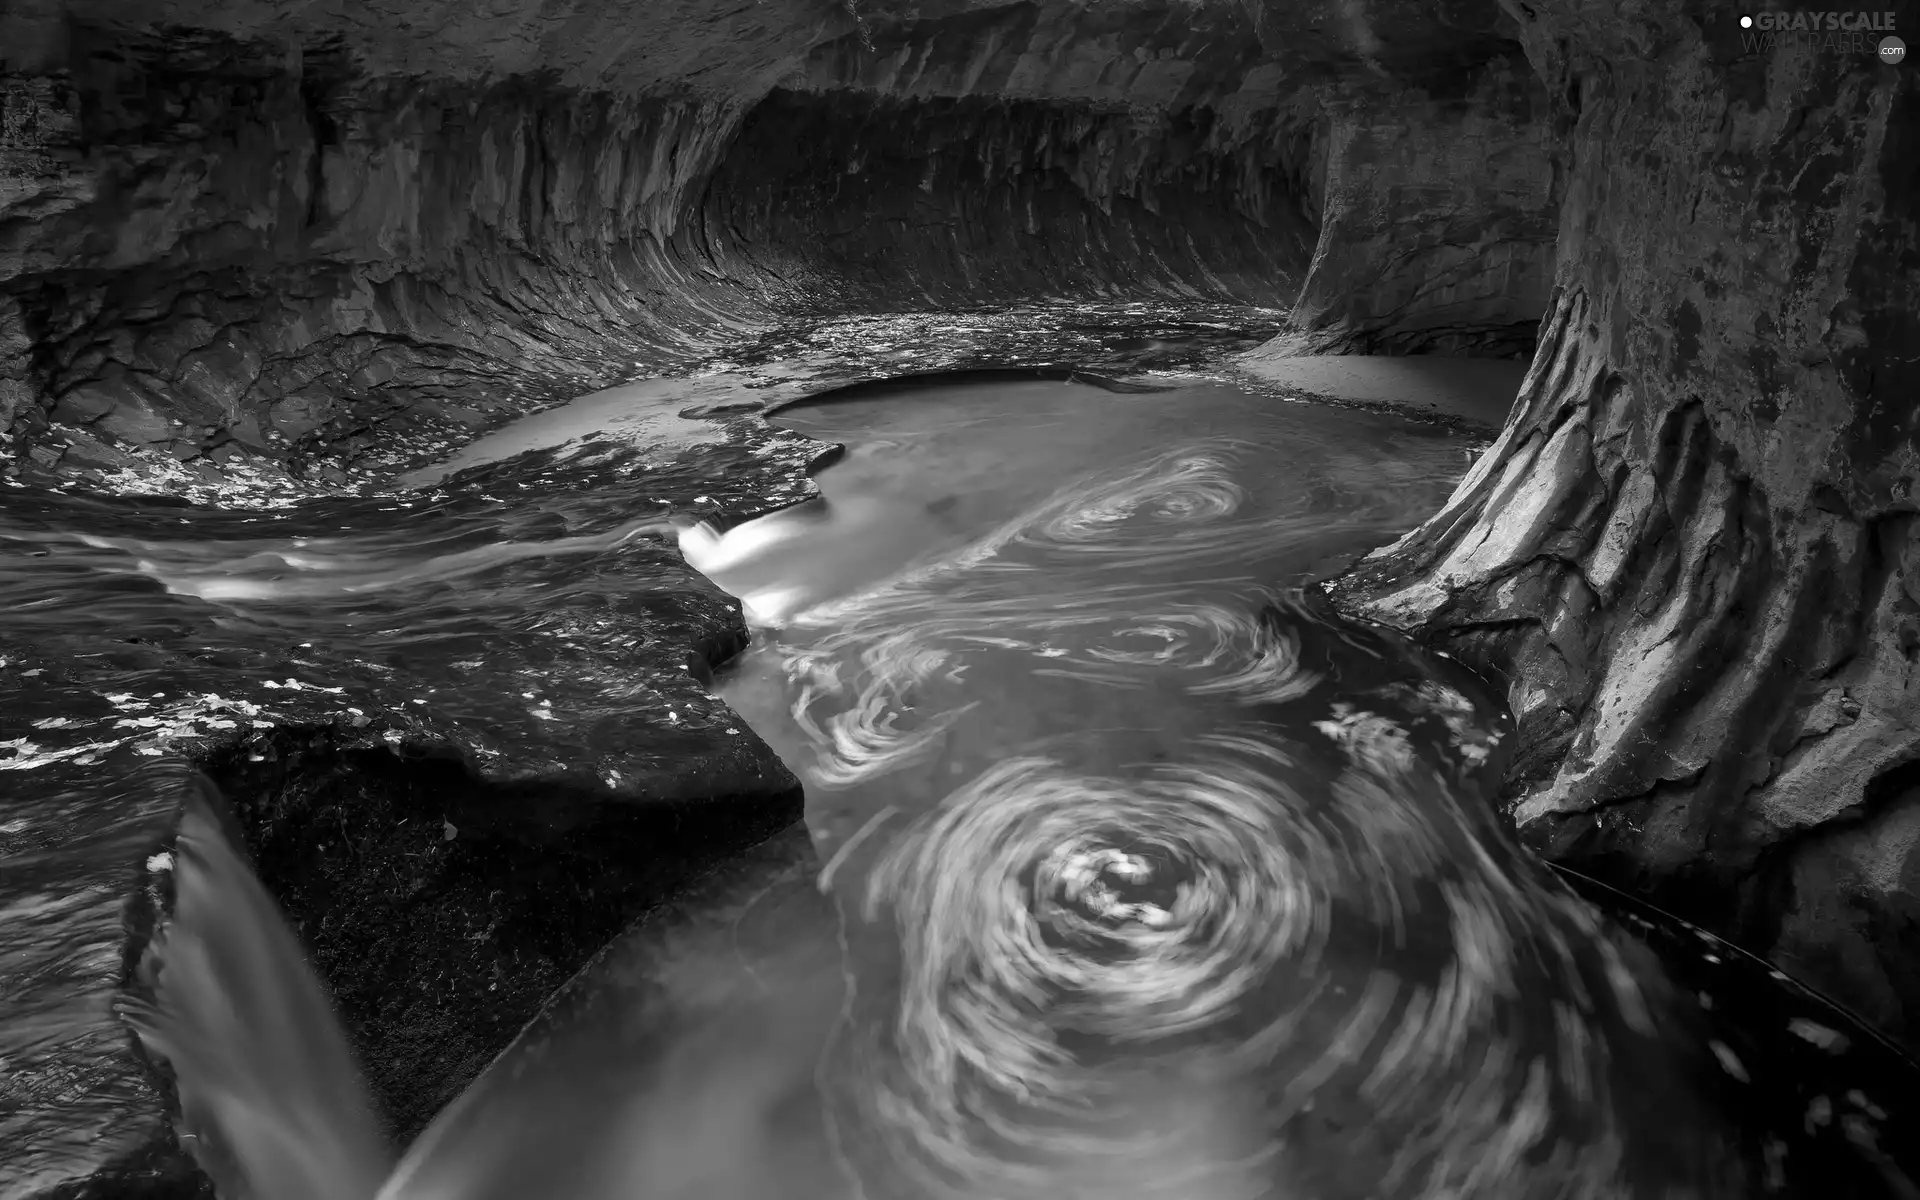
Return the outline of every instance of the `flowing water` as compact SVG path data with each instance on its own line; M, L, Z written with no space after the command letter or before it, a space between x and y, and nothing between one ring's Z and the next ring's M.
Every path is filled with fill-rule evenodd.
M176 850L174 917L157 947L158 995L128 1012L148 1047L178 1071L186 1123L227 1200L1093 1200L1315 1200L1912 1195L1887 1140L1907 1100L1878 1091L1816 1129L1800 1112L1863 1059L1795 1058L1789 1020L1831 1032L1846 1019L1725 946L1622 901L1611 918L1519 847L1492 803L1510 732L1499 697L1457 664L1331 614L1314 585L1434 511L1471 461L1473 442L1444 427L1194 383L1171 390L1109 390L1075 382L975 381L856 388L774 417L784 430L847 446L812 501L722 529L640 501L645 473L625 460L561 455L520 462L382 532L394 502L335 512L331 534L227 526L169 540L154 530L77 533L45 510L0 532L78 600L121 596L128 626L199 630L234 654L233 674L279 670L299 639L305 691L351 683L409 702L395 673L457 662L435 702L477 729L474 755L530 754L529 703L543 737L574 708L591 709L570 746L585 779L638 771L730 717L693 681L617 683L639 608L695 626L680 555L745 604L756 638L713 686L803 781L806 822L703 878L608 947L395 1163L297 941L223 836L215 797L194 800ZM144 748L125 737L36 752L66 764ZM534 693L515 677L539 642L544 673ZM655 714L610 733L621 706Z

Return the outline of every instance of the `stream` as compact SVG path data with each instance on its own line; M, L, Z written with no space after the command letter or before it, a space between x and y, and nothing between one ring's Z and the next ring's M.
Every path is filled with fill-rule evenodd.
M736 521L642 498L683 465L571 446L473 469L457 490L244 516L72 498L11 498L0 514L0 575L14 660L109 622L123 643L103 675L39 703L120 730L54 745L44 723L11 745L65 782L20 791L21 816L86 802L78 771L131 760L195 721L296 722L241 685L174 692L156 646L188 638L202 669L324 702L331 687L455 721L468 762L539 759L589 782L641 778L678 754L709 754L716 778L751 774L747 760L704 748L736 714L801 781L805 821L700 874L583 968L513 1043L408 1146L388 1146L322 982L233 839L211 788L192 804L170 862L174 893L155 994L126 1013L147 1048L176 1071L191 1142L227 1200L1377 1200L1912 1195L1911 1079L1891 1051L1811 993L1704 933L1541 863L1520 846L1495 801L1512 729L1500 694L1455 661L1334 613L1317 585L1438 509L1483 443L1442 423L1261 394L1215 378L1120 386L1079 379L954 376L858 386L794 404L698 452L713 470L844 445L816 474L820 495ZM754 637L713 679L642 671L643 629L706 629L723 603L688 567L743 604Z

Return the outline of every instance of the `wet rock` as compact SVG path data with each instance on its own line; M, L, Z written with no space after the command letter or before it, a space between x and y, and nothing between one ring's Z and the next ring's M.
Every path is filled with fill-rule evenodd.
M888 4L844 11L784 0L743 15L680 0L638 41L621 11L592 0L571 5L571 38L593 32L621 55L571 50L504 19L479 31L461 14L395 9L380 36L293 18L265 0L242 15L223 6L172 11L164 34L132 18L87 36L110 53L77 53L58 84L19 80L50 114L71 94L97 96L84 139L74 122L47 117L28 131L62 203L41 203L7 271L8 293L62 372L57 382L24 372L27 391L60 393L120 361L147 373L169 414L235 423L249 414L302 443L305 456L365 462L369 450L310 410L315 393L341 401L378 390L392 410L350 425L385 428L422 400L500 380L488 422L621 380L635 365L670 369L793 307L997 304L1072 291L1104 293L1116 277L1133 293L1291 303L1314 243L1315 130L1353 96L1393 80L1398 108L1483 108L1487 99L1448 94L1439 82L1513 53L1494 4L1437 19L1422 6L1394 3L1362 37L1345 25L1228 4L1121 10L960 6L942 17ZM295 23L265 41L254 32L285 17Z
M1281 340L1299 354L1441 354L1487 357L1530 357L1552 280L1557 201L1546 97L1523 62L1501 59L1487 68L1464 99L1440 99L1421 93L1347 102L1331 114L1326 127L1319 245L1292 311L1293 330Z
M81 430L69 435L65 459L78 467L113 470L134 466L137 461L133 456L123 453L104 443L87 431Z
M253 450L263 450L268 444L268 440L261 427L259 417L251 411L241 413L238 419L218 431L218 435L222 440L230 438Z
M1920 750L1914 647L1920 644L1920 523L1912 508L1920 471L1912 346L1920 307L1913 77L1838 53L1806 58L1799 74L1773 74L1767 54L1742 54L1738 25L1570 1L1529 5L1528 50L1573 136L1552 311L1514 421L1443 512L1346 583L1356 608L1429 637L1506 678L1523 740L1509 799L1523 831L1540 850L1765 953L1914 1046L1920 1004L1908 966L1920 952L1911 913L1910 769Z
M782 275L825 272L846 301L865 308L910 296L918 307L967 307L984 295L1033 294L1056 288L1098 293L1115 258L1129 263L1130 289L1142 295L1207 295L1278 308L1292 295L1310 254L1312 231L1288 189L1248 197L1238 172L1272 169L1273 151L1252 148L1281 137L1279 112L1245 135L1250 146L1214 147L1196 120L1096 114L971 96L906 104L839 92L813 94L775 92L747 116L708 196L708 213L731 228L757 227L755 259ZM930 223L923 213L927 195L966 196L964 218ZM1089 242L1059 236L1099 214ZM917 264L904 279L900 264Z
M140 393L129 390L116 405L96 422L99 429L116 437L135 443L149 443L161 441L168 437L172 426L170 418L151 400Z
M479 1198L518 1195L540 1185L567 1193L591 1189L604 1146L663 1136L678 1147L709 1146L721 1132L722 1154L642 1155L622 1181L630 1194L648 1194L650 1183L743 1200L837 1195L849 1186L836 1165L814 1081L821 1052L845 1004L838 921L817 883L821 863L805 826L795 824L711 872L628 930L566 985L475 1083L456 1116L436 1128L434 1147L412 1163L411 1185L429 1193L452 1185ZM619 1093L623 1105L577 1105L579 1096ZM715 1119L720 1112L767 1113L765 1121ZM688 979L698 980L697 998L689 997Z
M0 1188L8 1196L72 1196L90 1200L126 1195L192 1196L198 1174L174 1144L167 1119L168 1086L140 1057L112 1013L130 946L141 944L153 925L144 889L145 863L165 845L171 785L165 772L137 771L107 782L84 766L52 764L31 790L49 807L30 812L21 787L10 786L6 822L0 826L0 905L8 914L8 945L33 948L29 954L10 954L12 984L0 1000L0 1054L6 1058L6 1105L0 1109L0 1131L8 1150L0 1159ZM1 680L17 706L35 686L8 665ZM74 827L87 830L83 838L62 835Z
M189 400L216 411L229 424L241 418L240 401L259 374L262 359L251 340L238 332L230 331L218 336L212 343L181 358L175 370L176 385Z
M136 394L130 386L124 383L119 384L96 383L80 385L59 398L49 414L53 420L70 424L86 424L98 419L114 409L117 404L131 402Z
M1920 788L1908 780L1875 791L1862 818L1836 820L1811 830L1747 887L1755 917L1777 926L1772 952L1781 962L1806 978L1845 981L1855 1006L1912 1037L1910 1024L1886 1016L1910 1014L1913 996L1920 995L1920 962L1901 952L1920 943L1920 808Z
M234 805L261 877L277 895L327 981L393 1136L403 1145L497 1054L560 985L628 924L706 869L800 817L799 785L769 761L770 786L758 794L674 800L644 796L573 802L559 789L523 785L508 790L477 783L458 762L396 754L375 738L294 729L212 758L206 768ZM493 813L502 806L528 812L526 828L504 826Z
M16 413L32 404L35 390L30 380L31 373L30 354L32 342L25 329L22 311L17 301L7 296L0 296L0 429L11 429Z
M31 406L35 400L35 390L22 379L0 379L0 428L13 429L15 414Z
M155 486L202 498L232 494L238 461L172 463L202 454L207 423L248 446L286 438L305 467L276 496L358 488L439 453L421 401L451 401L489 425L631 377L774 353L766 328L865 306L889 317L831 325L806 349L847 373L934 369L968 357L920 339L901 311L929 305L999 308L1062 293L1206 297L1292 308L1302 348L1518 352L1543 314L1538 365L1514 426L1443 515L1351 581L1352 602L1507 677L1524 736L1510 800L1537 845L1792 963L1898 1032L1911 1018L1910 828L1915 606L1914 324L1913 81L1833 57L1787 63L1743 51L1733 29L1638 2L1111 5L771 1L727 11L704 0L669 0L639 23L628 5L582 0L477 14L441 0L389 5L367 26L282 0L170 4L164 17L121 3L36 3L0 12L0 223L0 474L99 469L98 454L46 441L50 417L156 447ZM120 1033L102 1017L121 934L115 904L95 896L69 943L93 956L65 976L92 1023L32 1051L36 1101L106 1105L5 1191L25 1194L146 1159L155 1086L125 1061L75 1074ZM969 365L1171 363L1048 325L1040 342L992 326ZM128 883L131 841L71 868ZM1560 207L1553 293L1542 298L1543 210ZM544 771L580 743L528 741ZM96 886L54 873L51 894ZM505 840L532 834L497 813Z
M149 372L166 373L174 371L191 352L209 344L218 332L215 326L203 317L186 315L146 334L140 338L130 365Z
M145 443L163 440L168 434L172 420L153 396L129 373L122 369L103 378L79 385L62 395L49 414L53 420L78 425L97 424L101 430L130 442Z
M604 588L556 557L551 577L525 576L541 603L515 612L428 615L461 589L384 589L394 624L440 630L397 656L368 648L351 630L290 646L285 628L213 629L201 604L145 579L131 561L98 573L34 554L41 527L116 529L171 563L183 511L245 537L373 537L372 551L398 527L473 540L497 510L486 489L550 485L563 457L551 455L480 471L422 507L232 513L41 492L10 502L0 583L11 620L0 633L0 872L0 952L29 986L0 994L0 1045L15 1106L0 1110L0 1195L73 1197L186 1196L200 1179L177 1145L166 1073L140 1056L116 1014L155 921L166 918L165 857L185 780L202 765L225 785L262 870L302 928L375 1072L392 1133L404 1138L493 1056L553 990L627 923L709 867L799 816L794 777L685 668L691 654L707 671L745 644L738 606L694 574L659 537L624 545ZM692 456L608 452L570 467L598 485L628 480L573 514L589 534L632 522L634 510L704 499L712 509L747 516L807 486L802 468L819 447L755 424ZM531 515L524 538L566 538L566 521ZM265 559L263 581L285 576Z

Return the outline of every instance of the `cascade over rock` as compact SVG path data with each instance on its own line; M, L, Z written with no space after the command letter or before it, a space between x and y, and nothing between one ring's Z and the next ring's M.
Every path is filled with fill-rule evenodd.
M1754 53L1721 9L1689 0L659 0L346 0L13 0L0 9L0 484L159 491L246 484L284 498L351 494L579 393L720 361L772 330L853 313L975 309L1059 299L1258 305L1286 325L1259 355L1444 353L1533 360L1505 429L1439 515L1334 585L1340 604L1425 639L1504 682L1520 729L1506 794L1522 833L1540 853L1676 910L1820 986L1910 1044L1920 1039L1920 719L1920 541L1914 488L1920 471L1920 86L1911 74L1800 45ZM418 814L422 778L469 807L551 786L575 751L537 723L484 786L418 750L446 731L431 720L363 728L306 694L272 735L218 734L93 793L73 761L56 782L92 805L22 833L0 819L0 912L30 913L43 952L0 997L1 1143L38 1149L0 1163L0 1198L195 1195L204 1185L171 1132L168 1084L114 1015L166 900L154 872L191 765L232 791L262 863L291 858L339 805L372 806L394 831ZM536 968L489 1009L464 976L496 965L449 951L443 988L406 1013L371 985L347 1017L362 1046L393 1052L382 1097L408 1132L475 1074L558 982L664 884L636 875L573 898L594 920L558 945L508 947ZM761 832L793 817L793 781L758 739L728 739L725 708L682 676L739 648L740 612L691 577L672 585L680 613L621 612L622 667L711 708L616 799L747 797ZM393 841L458 876L441 902L374 862L327 861L280 899L334 938L316 957L347 970L375 923L341 895L399 897L420 946L449 929L536 922L543 900L495 889L545 850L485 863L426 824ZM696 437L669 499L741 518L802 496L809 456L735 421L720 453ZM90 647L0 639L0 710L22 712L85 674ZM154 669L193 670L158 634L113 651ZM570 802L596 812L616 789L569 776ZM715 422L753 407L738 386L695 414ZM668 735L653 713L627 739L643 759ZM266 658L221 664L206 688L266 669ZM28 679L23 651L73 669Z

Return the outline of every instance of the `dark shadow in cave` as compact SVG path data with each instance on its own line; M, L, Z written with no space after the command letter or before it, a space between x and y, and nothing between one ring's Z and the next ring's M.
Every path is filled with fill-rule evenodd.
M634 801L541 785L498 786L480 782L458 761L408 751L351 747L331 729L281 730L257 747L229 749L201 765L229 802L259 876L281 905L329 988L394 1142L406 1143L504 1048L556 990L620 932L700 875L800 819L804 807L799 786L770 795Z

